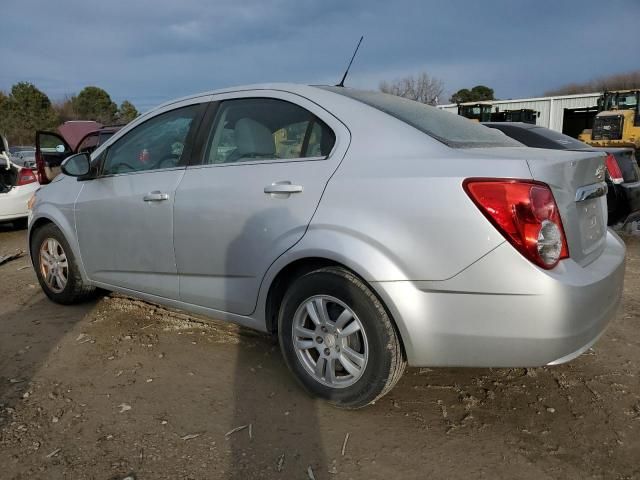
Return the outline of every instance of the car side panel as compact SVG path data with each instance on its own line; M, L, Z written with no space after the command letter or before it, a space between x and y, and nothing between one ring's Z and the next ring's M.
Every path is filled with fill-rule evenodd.
M356 238L375 247L394 265L393 269L383 268L380 262L368 262L370 275L366 281L424 280L439 280L451 278L503 242L504 238L478 210L461 187L466 177L486 176L530 178L530 173L525 161L506 161L474 158L472 153L461 152L454 156L435 158L397 158L392 159L360 158L357 152L351 152L328 185L321 203L310 225L309 233L316 230L328 230L348 232L348 237ZM348 245L330 244L330 248L347 251L348 256L359 256Z
M7 221L13 219L26 218L28 215L28 211L27 204L32 195L37 191L39 184L36 182L25 185L14 187L6 193L0 193L0 221Z
M74 208L75 202L83 187L83 182L79 182L74 178L62 175L46 186L46 196L36 195L36 203L34 206L35 215L31 215L29 219L29 226L28 239L32 237L34 223L44 220L54 223L59 228L72 249L73 254L77 261L81 275L84 281L88 281L76 234Z
M312 112L331 128L337 137L331 154L327 158L253 161L189 166L177 190L174 213L175 228L174 239L177 266L180 279L180 299L185 302L240 315L248 315L254 312L261 282L266 271L273 262L302 238L321 198L326 184L344 157L350 142L349 131L342 123L318 106L299 96L275 91L249 91L215 97L215 101L259 97L266 97L290 102ZM290 194L266 194L264 189L274 184L286 182L303 187L301 192Z

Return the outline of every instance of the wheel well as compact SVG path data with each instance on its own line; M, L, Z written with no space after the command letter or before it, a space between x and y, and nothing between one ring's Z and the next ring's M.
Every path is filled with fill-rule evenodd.
M323 258L304 258L293 262L282 269L276 276L271 284L267 297L266 306L266 326L268 331L273 334L277 333L279 308L286 292L293 281L305 274L317 269L330 266L346 267L336 262Z
M351 269L341 263L321 257L312 257L294 261L282 269L276 276L271 284L267 297L266 304L266 327L268 332L275 335L278 329L278 320L279 308L289 286L298 278L305 274L317 269L332 266L341 267L350 272L368 285L368 283L359 275ZM403 357L406 359L406 354L403 340L392 314L375 290L369 286L372 292L378 299L387 313L395 330L400 343Z
M31 240L36 231L46 225L54 223L50 220L46 218L38 218L34 223L31 227L31 228L29 232L29 243L28 245L29 249L29 253L31 253Z

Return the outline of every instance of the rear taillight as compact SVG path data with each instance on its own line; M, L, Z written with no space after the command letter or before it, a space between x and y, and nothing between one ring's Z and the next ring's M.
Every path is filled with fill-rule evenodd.
M463 188L481 211L509 242L528 259L542 268L550 269L556 266L561 259L570 257L558 208L549 186L543 183L524 180L498 179L471 179L464 180Z
M36 175L34 171L28 168L21 168L19 172L17 181L16 185L19 186L26 185L37 181Z
M624 180L622 172L618 163L614 155L609 153L606 158L605 164L606 164L607 171L609 175L611 180L614 184L618 184L623 183Z

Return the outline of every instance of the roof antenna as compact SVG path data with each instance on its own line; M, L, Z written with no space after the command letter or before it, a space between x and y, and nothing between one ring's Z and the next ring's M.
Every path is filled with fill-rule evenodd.
M336 85L334 86L339 87L344 87L344 83L347 76L350 68L356 55L360 45L363 39L362 35L357 45L352 57L344 74L340 82Z

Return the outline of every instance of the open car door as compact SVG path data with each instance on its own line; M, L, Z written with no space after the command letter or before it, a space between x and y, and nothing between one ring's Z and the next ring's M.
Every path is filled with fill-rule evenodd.
M38 179L41 185L50 183L60 172L60 166L64 159L73 154L73 150L61 135L53 132L43 131L36 131L36 163Z

